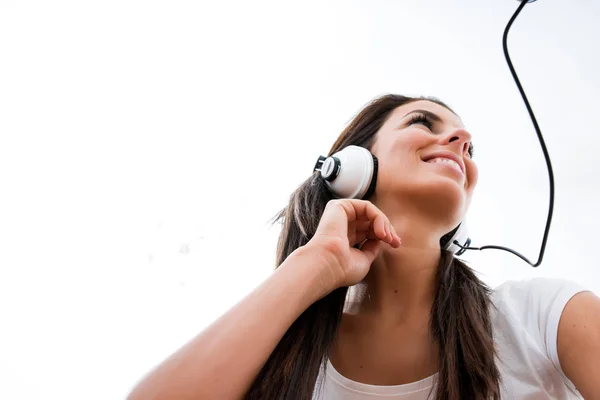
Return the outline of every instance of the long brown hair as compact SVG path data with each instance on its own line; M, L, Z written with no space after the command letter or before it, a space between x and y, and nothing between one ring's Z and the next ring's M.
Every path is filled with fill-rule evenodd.
M439 400L478 399L500 399L499 372L495 362L496 354L489 311L490 304L490 289L480 281L470 268L447 251L440 250L442 254L438 271L436 290L430 318L430 327L433 337L439 345L439 371L435 398ZM250 400L311 400L316 386L320 368L325 370L329 352L341 321L348 287L341 287L314 303L300 315L283 336L250 388L246 398ZM322 179L315 171L291 196L288 205L274 219L282 223L282 229L279 237L276 262L277 268L296 249L306 244L315 233L326 204L333 198ZM372 101L355 117L341 134L330 150L330 155L352 144L370 149L375 139L376 134L395 108L417 100L429 100L452 110L439 100L431 97L410 97L399 95L385 95Z

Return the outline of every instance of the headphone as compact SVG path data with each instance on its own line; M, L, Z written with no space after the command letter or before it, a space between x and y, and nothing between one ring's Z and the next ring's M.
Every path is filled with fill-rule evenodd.
M339 198L365 199L371 196L375 188L377 178L378 162L376 157L366 149L358 146L349 146L329 157L319 156L313 171L319 171L333 195ZM534 263L518 252L507 247L495 245L488 245L480 247L470 247L471 241L467 234L466 222L462 221L455 229L443 236L439 241L442 248L451 252L455 255L461 255L467 250L476 250L495 249L509 252L517 256L533 267L538 267L542 263L551 223L554 203L554 183L553 172L549 155L541 132L533 112L512 64L507 47L507 38L510 27L526 4L534 2L537 0L516 0L521 3L509 21L504 31L503 38L503 51L512 76L522 97L535 129L546 161L548 171L550 196L548 214L538 260Z
M354 145L350 145L328 157L319 156L312 172L318 171L332 194L335 198L368 199L374 192L377 180L378 160L368 149ZM441 248L450 252L457 256L463 254L471 242L467 234L466 222L464 221L440 239Z

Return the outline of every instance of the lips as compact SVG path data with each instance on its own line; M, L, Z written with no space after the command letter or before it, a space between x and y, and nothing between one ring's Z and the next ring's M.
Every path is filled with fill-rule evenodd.
M455 153L446 151L441 151L443 152L437 152L429 155L422 159L426 162L436 158L444 158L449 159L456 162L460 167L462 173L465 174L465 166L463 161L462 158L458 157Z

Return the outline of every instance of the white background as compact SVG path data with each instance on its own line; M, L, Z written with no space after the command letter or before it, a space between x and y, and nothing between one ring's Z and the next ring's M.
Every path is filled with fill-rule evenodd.
M369 100L384 93L437 96L455 109L473 134L480 179L468 218L474 245L495 244L509 246L536 261L548 209L548 175L537 137L502 54L502 32L519 3L511 0L252 1L0 1L0 399L122 399L142 375L217 318L271 274L278 230L268 222L285 204L290 193L310 175L317 156L326 153L347 122ZM543 276L572 279L599 293L597 228L600 222L598 145L600 4L592 0L541 0L527 6L511 30L508 49L538 119L552 158L556 182L555 214L543 265L535 270L510 253L492 250L463 255L492 287L507 280Z

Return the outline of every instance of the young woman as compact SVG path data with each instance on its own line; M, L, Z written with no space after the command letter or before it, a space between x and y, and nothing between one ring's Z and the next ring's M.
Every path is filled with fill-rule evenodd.
M600 299L572 282L539 278L527 281L509 281L494 290L488 289L466 265L445 249L447 237L465 218L478 178L470 135L459 118L446 104L434 99L387 95L374 100L356 116L331 148L330 155L352 145L369 150L378 160L377 178L373 193L366 199L336 199L320 173L316 172L292 194L289 205L278 215L283 223L278 249L278 268L266 281L214 323L151 372L135 388L128 399L325 399L576 399L600 399ZM353 296L347 296L349 287L356 289Z

